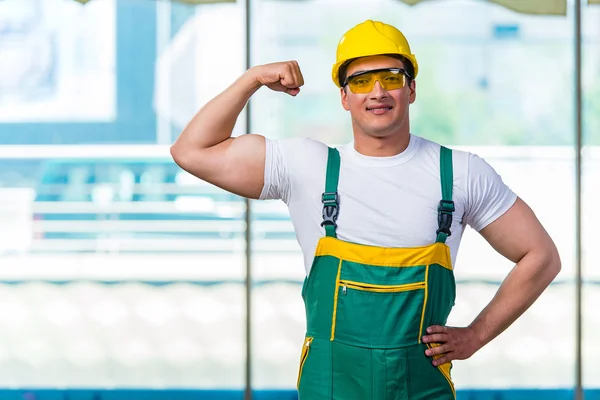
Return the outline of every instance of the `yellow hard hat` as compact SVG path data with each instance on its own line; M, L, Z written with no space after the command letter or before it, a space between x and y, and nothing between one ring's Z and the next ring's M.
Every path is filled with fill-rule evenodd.
M399 30L392 26L378 21L367 20L347 31L338 43L336 55L336 62L333 66L332 71L332 78L335 84L340 88L339 77L339 70L342 65L349 60L361 57L388 54L397 54L406 57L412 64L414 68L414 78L416 78L418 71L418 66L416 58L412 53L408 42L404 35Z

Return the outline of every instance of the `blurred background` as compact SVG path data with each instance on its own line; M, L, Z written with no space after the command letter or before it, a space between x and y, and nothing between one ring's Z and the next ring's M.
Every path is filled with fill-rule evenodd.
M411 107L412 132L457 149L473 151L486 159L533 209L558 244L564 266L560 276L520 320L469 360L454 363L453 374L459 399L600 399L600 270L593 252L599 234L600 156L600 5L598 0L354 0L253 0L228 2L147 0L47 0L0 0L0 399L293 399L305 323L300 290L305 270L285 204L273 201L245 201L184 173L171 161L169 146L196 111L252 65L297 59L307 82L298 98L260 89L238 121L234 134L259 133L273 138L310 137L335 145L351 141L350 119L340 105L339 92L329 78L337 42L346 30L370 17L395 25L406 34L420 65L416 103ZM499 256L470 228L465 234L456 267L458 297L449 324L468 324L492 297L512 264Z

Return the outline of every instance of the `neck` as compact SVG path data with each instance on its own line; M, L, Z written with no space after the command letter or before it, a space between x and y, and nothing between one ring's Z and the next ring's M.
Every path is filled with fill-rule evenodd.
M396 155L401 153L408 147L410 140L410 134L408 130L405 131L396 133L396 134L384 137L376 137L367 135L361 132L355 132L354 137L354 146L356 151L362 155L376 157L387 157Z

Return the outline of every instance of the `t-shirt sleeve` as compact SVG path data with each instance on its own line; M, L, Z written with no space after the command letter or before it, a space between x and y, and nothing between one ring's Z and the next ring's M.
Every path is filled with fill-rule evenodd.
M280 199L289 205L291 194L291 180L286 158L286 145L290 145L284 140L277 140L265 138L266 152L264 176L264 185L258 200Z
M501 177L493 168L493 167L482 158L473 154L469 154L467 188L467 206L465 214L466 223L478 232L500 217L514 204L517 198L516 194L504 183Z

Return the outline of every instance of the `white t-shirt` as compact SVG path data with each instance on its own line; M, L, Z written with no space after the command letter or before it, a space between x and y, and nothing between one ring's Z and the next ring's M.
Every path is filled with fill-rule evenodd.
M411 134L409 145L402 153L389 157L371 157L362 155L355 150L353 143L338 147L341 159L338 189L340 206L336 232L340 240L382 247L410 247L427 245L435 242L438 216L437 208L441 198L440 167L440 145ZM328 148L326 144L307 138L276 140L266 139L266 157L263 189L259 199L281 199L287 204L298 241L303 253L306 273L310 271L315 249L320 238L326 234L322 226L322 205L321 196L325 189ZM454 174L453 197L455 204L451 233L446 242L450 246L453 265L466 223L478 232L505 213L515 202L516 196L491 166L481 158L468 152L453 150L453 164Z

